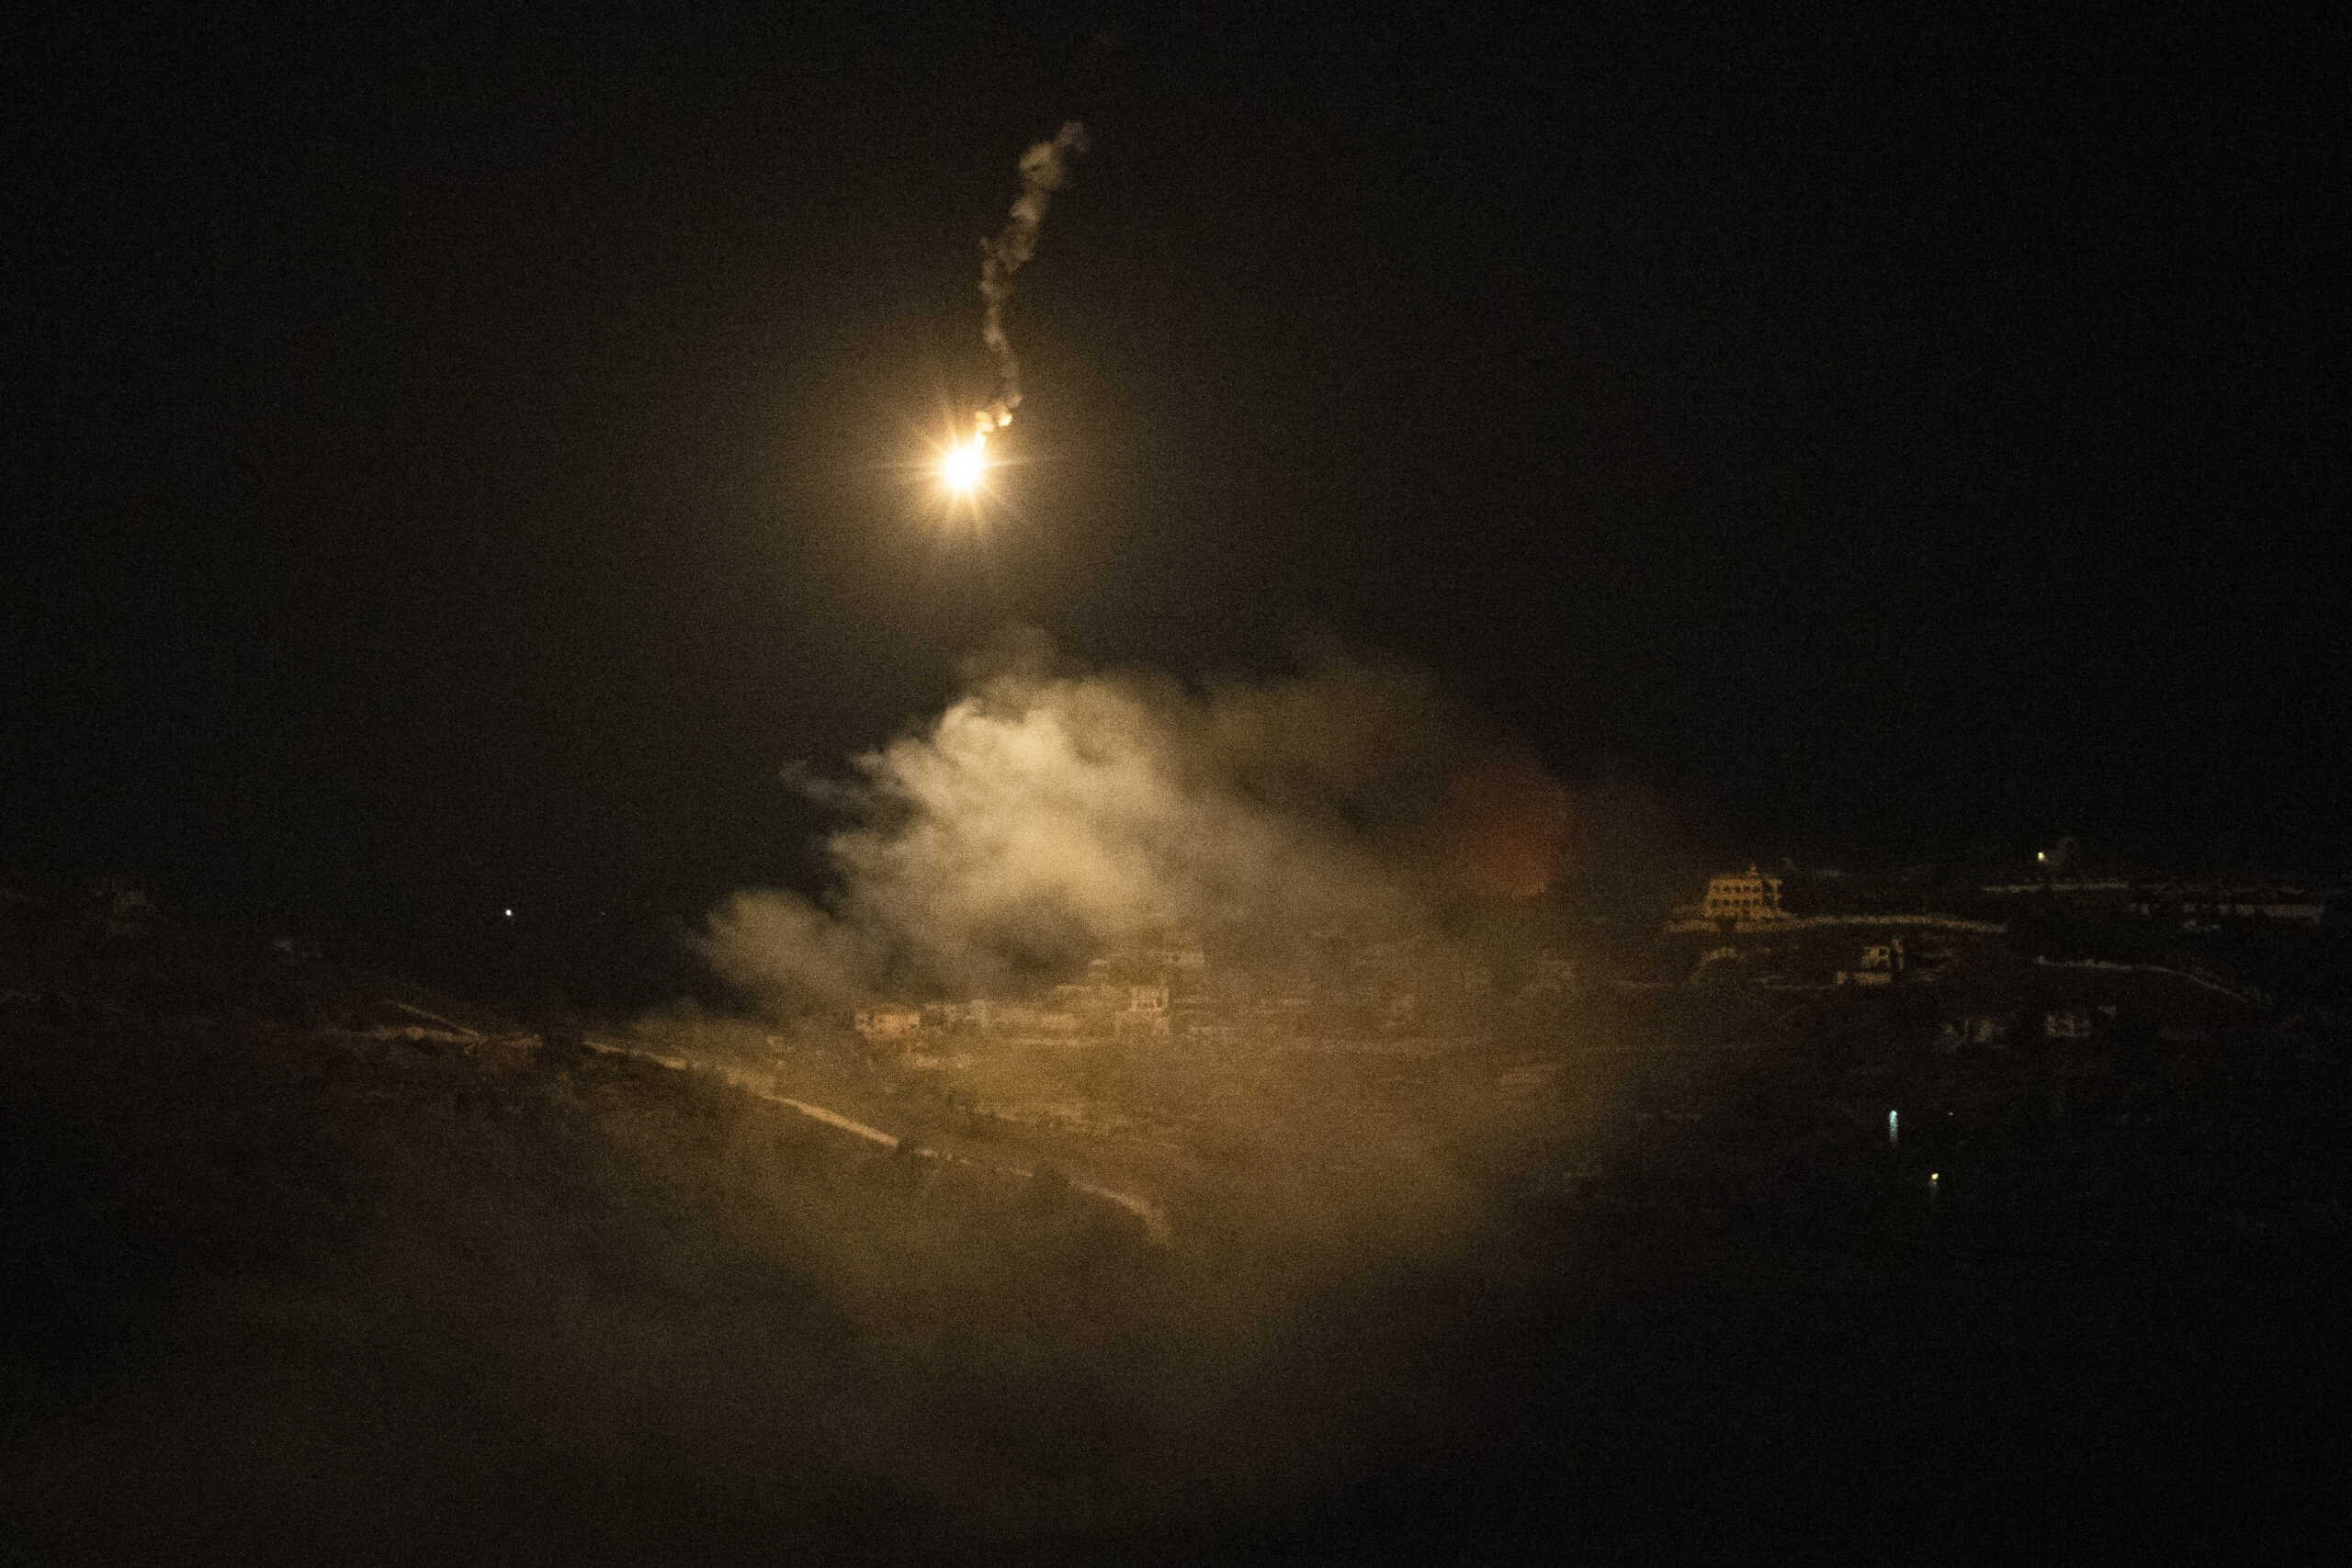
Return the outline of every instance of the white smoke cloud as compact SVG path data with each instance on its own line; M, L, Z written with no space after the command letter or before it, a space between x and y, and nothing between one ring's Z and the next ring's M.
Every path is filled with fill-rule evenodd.
M985 302L981 338L997 363L998 395L975 415L976 428L980 435L1010 423L1012 412L1022 400L1019 364L1004 327L1004 314L1013 294L1013 275L1035 253L1051 194L1068 180L1068 160L1088 150L1087 131L1081 121L1067 121L1051 139L1033 144L1023 152L1018 166L1023 187L1012 205L1006 226L996 237L982 240L983 275L978 288Z
M839 886L822 905L782 890L741 892L713 915L702 949L719 975L784 1013L887 989L996 989L1066 968L1102 949L1179 925L1295 932L1320 925L1408 930L1424 926L1453 893L1531 892L1526 868L1555 854L1566 797L1530 761L1444 700L1422 672L1324 648L1289 679L1195 692L1163 675L1054 673L1035 643L982 675L925 730L855 760L855 779L812 791L850 818L827 844Z

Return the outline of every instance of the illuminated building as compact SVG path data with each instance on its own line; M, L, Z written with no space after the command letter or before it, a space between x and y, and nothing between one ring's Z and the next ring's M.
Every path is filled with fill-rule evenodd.
M1129 986L1127 1006L1113 1019L1114 1030L1121 1034L1135 1033L1166 1035L1171 1032L1170 1005L1170 988L1167 984Z
M856 1010L854 1021L858 1033L869 1040L902 1038L918 1031L922 1025L922 1012L914 1007L893 1004L881 1004Z
M1753 863L1745 874L1719 874L1711 877L1698 914L1704 919L1767 920L1786 918L1781 903L1781 879L1759 872Z

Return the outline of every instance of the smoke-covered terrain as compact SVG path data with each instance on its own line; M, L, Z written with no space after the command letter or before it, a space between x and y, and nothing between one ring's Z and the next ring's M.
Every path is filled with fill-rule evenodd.
M14 972L7 1014L6 1521L11 1551L26 1561L764 1561L812 1551L853 1561L1325 1561L1367 1553L1553 1561L1566 1544L1641 1556L1888 1548L1931 1539L1962 1557L2032 1549L2316 1547L2341 1519L2316 1449L2337 1397L2326 1228L2287 1200L2316 1127L2256 1095L2233 1103L2268 1158L2061 1128L1894 1160L1860 1137L1789 1133L1825 1078L1817 1049L1711 1047L1696 1015L1660 1017L1701 1045L1436 1061L1106 1049L1084 1088L1239 1111L1172 1195L1167 1244L1056 1173L1078 1145L1003 1133L963 1145L1031 1176L884 1150L708 1076L529 1032L379 976L157 952ZM876 1120L954 1147L953 1107L919 1103L842 1069L829 1086ZM728 1026L672 1024L644 1047L730 1044ZM1612 1113L1587 1074L1688 1121ZM1932 1157L1957 1190L1932 1202L1916 1180ZM828 1068L804 1058L788 1088L811 1094Z
M0 998L6 1087L5 1541L28 1561L1503 1561L1933 1549L1951 1555L2311 1548L2342 1537L2320 1438L2344 1387L2327 1350L2344 1230L2333 1143L2347 1123L2342 1017L2318 990L2277 1010L2209 981L2166 1046L2149 1018L2076 1045L1962 1050L1934 999L2075 980L2003 950L1993 921L1902 926L1941 989L1806 981L1856 928L1824 922L1769 942L1715 929L1673 942L1594 911L1689 883L1670 813L1624 784L1566 786L1408 668L1323 649L1287 680L1208 686L1065 671L1018 640L978 665L965 697L816 791L839 810L828 893L742 892L716 911L695 945L741 1003L605 1020L450 998L286 939L157 918L141 897L11 897Z

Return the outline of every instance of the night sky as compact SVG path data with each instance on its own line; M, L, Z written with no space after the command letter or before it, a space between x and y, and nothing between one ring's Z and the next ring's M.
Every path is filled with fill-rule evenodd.
M1409 659L1520 735L1565 780L1631 774L1748 852L1954 854L2074 834L2127 855L2333 872L2348 857L2343 588L2333 570L2347 439L2337 217L2344 34L2061 23L1611 21L1583 6L1538 25L1337 10L1284 28L1195 26L1170 8L898 17L868 31L764 7L719 22L404 6L375 20L66 19L20 31L8 66L9 484L0 868L138 871L186 897L292 909L698 905L727 886L819 874L787 764L828 770L940 710L964 658L1005 622L1044 627L1074 660L1207 677L1272 673L1317 630ZM1022 148L1077 117L1093 132L1011 311L1029 387L986 538L935 527L914 461L984 392L977 241L1001 223Z

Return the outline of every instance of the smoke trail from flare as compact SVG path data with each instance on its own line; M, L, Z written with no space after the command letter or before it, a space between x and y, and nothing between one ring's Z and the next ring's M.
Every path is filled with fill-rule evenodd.
M999 235L982 241L983 270L979 289L985 302L981 336L998 366L997 397L975 413L975 435L981 441L992 431L1008 424L1022 398L1018 362L1004 328L1004 313L1013 293L1012 274L1034 254L1051 193L1066 183L1068 160L1088 150L1088 137L1081 121L1064 122L1054 137L1028 147L1018 163L1023 188L1012 207L1006 226Z

